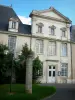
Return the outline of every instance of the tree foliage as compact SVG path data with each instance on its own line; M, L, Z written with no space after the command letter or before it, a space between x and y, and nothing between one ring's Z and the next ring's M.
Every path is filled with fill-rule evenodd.
M43 67L42 63L39 58L38 55L33 61L33 80L36 81L39 76L42 76L42 68L43 70L42 66Z
M27 42L22 48L21 56L20 54L18 57L17 66L16 70L16 74L17 78L16 76L17 82L22 83L26 82L25 81L26 69L26 61L29 55L34 53L32 51L32 50L28 48Z

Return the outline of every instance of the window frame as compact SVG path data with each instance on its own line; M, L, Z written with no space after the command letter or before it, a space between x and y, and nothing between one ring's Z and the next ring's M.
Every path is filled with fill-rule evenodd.
M50 41L49 41L48 46L48 56L56 56L56 49L57 47L56 48L56 41ZM52 43L51 46L50 45L50 42L53 43L55 43L53 46L55 47L53 47L52 48ZM55 52L54 54L52 53L54 50ZM50 47L51 47L51 50L50 49ZM55 50L53 49L55 48ZM51 54L50 52L50 51L51 51ZM53 50L53 51L52 51L52 50Z
M36 24L37 26L37 33L42 33L43 31L43 25L44 27L43 23L39 22L41 23Z
M68 55L67 44L68 43L61 43L61 56L63 57L67 57ZM65 52L67 53L62 53L64 52L63 49L65 50L63 46L62 48L63 44L66 45L66 51Z
M66 77L68 76L68 63L61 63L61 76ZM62 64L64 64L62 65ZM64 66L63 66L64 65Z
M55 29L53 28L51 28L51 35L55 35Z
M62 37L66 37L66 31L64 30L62 30Z
M16 29L16 22L14 21L12 21L12 29Z
M42 39L36 39L36 52L37 54L43 54L44 51L44 41ZM39 41L39 43L37 44L37 41ZM40 43L40 41L42 42ZM37 50L38 50L38 53ZM42 52L41 52L42 49ZM42 44L42 45L41 45ZM37 47L38 46L38 47Z
M8 37L8 47L11 53L12 52L14 55L16 48L16 38L18 37L10 35ZM11 39L11 40L10 41L10 39ZM14 39L14 40L13 41L13 39ZM11 43L12 43L12 44L11 45Z
M42 26L38 26L38 33L42 33Z

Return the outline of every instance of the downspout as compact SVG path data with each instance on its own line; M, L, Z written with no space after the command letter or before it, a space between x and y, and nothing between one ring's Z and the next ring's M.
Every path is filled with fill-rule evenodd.
M30 49L31 51L32 39L32 17L31 20L31 32L30 43Z
M71 79L73 83L73 71L72 60L72 43L70 41L71 50ZM70 31L70 39L71 41L71 37L72 33L71 32L73 31L71 31ZM71 29L72 30L72 23L71 24Z

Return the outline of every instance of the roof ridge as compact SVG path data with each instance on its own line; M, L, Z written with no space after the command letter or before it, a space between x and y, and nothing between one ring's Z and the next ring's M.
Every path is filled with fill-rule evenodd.
M0 3L0 6L11 8L13 8L11 6L1 5Z

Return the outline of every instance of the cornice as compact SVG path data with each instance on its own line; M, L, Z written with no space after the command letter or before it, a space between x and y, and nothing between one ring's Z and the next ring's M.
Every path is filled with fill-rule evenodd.
M15 32L7 31L0 31L1 34L6 34L11 35L20 36L31 37L31 34L27 34Z
M51 38L50 37L38 36L30 34L26 34L14 32L4 31L0 31L0 34L5 34L17 36L21 36L34 38L44 39L49 40L57 41L61 42L65 42L75 44L75 42L68 40L63 40Z

